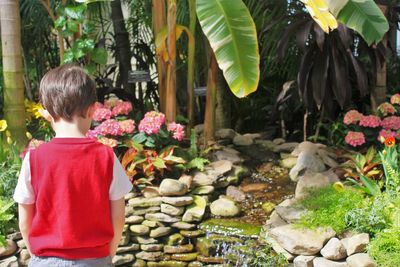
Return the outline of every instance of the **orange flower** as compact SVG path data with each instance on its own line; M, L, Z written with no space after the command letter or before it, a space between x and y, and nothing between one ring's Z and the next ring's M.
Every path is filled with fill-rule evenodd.
M387 137L385 140L385 145L388 147L392 147L394 146L396 142L394 137Z

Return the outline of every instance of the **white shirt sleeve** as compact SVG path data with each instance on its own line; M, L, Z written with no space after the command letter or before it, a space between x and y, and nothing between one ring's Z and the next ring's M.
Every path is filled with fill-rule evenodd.
M29 161L30 155L28 151L22 163L21 171L20 172L17 185L14 193L13 198L17 203L22 204L34 204L35 202L35 195L31 182L30 159Z
M113 179L109 190L109 199L113 201L113 200L117 200L122 198L128 193L132 190L133 186L131 182L127 176L124 169L123 168L116 155L114 153Z

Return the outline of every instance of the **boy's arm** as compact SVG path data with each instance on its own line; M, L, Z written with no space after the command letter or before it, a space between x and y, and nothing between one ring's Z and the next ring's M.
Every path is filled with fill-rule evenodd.
M18 205L19 217L19 226L23 239L30 254L31 254L30 246L28 236L29 232L31 228L32 220L34 214L34 210L35 208L34 204L20 204Z
M125 202L124 198L123 198L116 200L112 200L110 201L111 211L111 216L114 233L114 236L110 244L110 256L114 256L118 247L118 245L121 239L124 226L125 222Z

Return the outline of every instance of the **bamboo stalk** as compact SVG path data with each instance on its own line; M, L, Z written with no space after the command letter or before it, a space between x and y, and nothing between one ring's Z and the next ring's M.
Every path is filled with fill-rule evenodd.
M167 72L166 95L166 100L165 113L167 121L171 122L176 120L176 115L176 0L168 0L168 17L167 21L168 27L168 36L167 40L168 58Z
M195 59L195 41L191 46L189 42L188 55L188 67L187 88L187 92L188 96L187 103L187 116L189 120L188 129L190 129L193 127L194 115L194 75L195 67L194 63ZM189 29L193 37L195 36L197 15L196 17L196 0L189 0L189 10L190 18Z
M209 48L209 65L208 69L207 88L207 94L205 111L204 132L204 145L206 148L210 141L214 140L215 128L215 120L216 98L217 83L218 71L218 64L216 60L215 55L210 46Z

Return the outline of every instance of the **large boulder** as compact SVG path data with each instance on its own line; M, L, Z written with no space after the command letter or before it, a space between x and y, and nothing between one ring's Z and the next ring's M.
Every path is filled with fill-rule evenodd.
M348 256L352 255L356 253L360 253L364 252L366 248L369 243L370 239L369 240L369 235L365 233L361 233L347 238L343 238L341 241L345 248Z
M327 229L319 229L315 230L305 229L298 228L291 224L287 225L281 226L275 228L270 231L270 236L274 239L285 249L291 253L297 255L303 255L310 256L315 255L320 252L326 241L335 236L336 232L329 228Z
M370 256L366 253L360 253L356 254L349 256L346 260L349 267L376 267L377 265L374 261L374 260L370 258Z
M236 146L249 146L253 144L254 140L253 136L247 135L242 135L238 134L234 137L233 142Z
M1 247L0 245L0 258L9 256L13 254L17 251L17 246L15 242L9 239L5 241L7 242L6 243L4 247Z
M187 185L177 180L173 179L163 179L163 180L160 185L159 190L160 194L163 196L180 196L184 195L188 192L188 188Z
M289 173L290 177L293 181L297 181L300 173L303 172L307 171L314 172L316 173L325 171L326 169L324 162L321 159L316 153L312 153L307 151L302 151L299 155L295 166L291 169Z
M217 200L216 200L210 205L211 213L216 216L227 217L233 217L239 214L240 213L240 209L239 208L233 200L224 197Z
M234 164L239 164L243 162L243 160L240 156L240 154L237 150L225 147L221 150L219 150L214 153L216 159L219 160L227 160L233 163Z
M328 242L320 252L323 257L330 260L341 260L347 257L346 249L338 238L333 238L328 241Z
M306 256L300 255L295 258L293 262L294 263L294 267L313 267L313 261L315 258L315 256Z
M318 257L313 260L314 267L348 267L348 265L345 261L343 262L333 261L326 259L322 257Z
M330 178L328 176L321 173L313 173L309 172L304 175L304 176L300 177L300 178L297 184L295 192L295 198L299 199L300 198L304 198L308 193L311 188L320 188L325 187L331 184L330 182Z
M233 129L225 128L224 129L220 129L215 132L215 137L219 139L228 139L232 140L236 135L236 133Z

